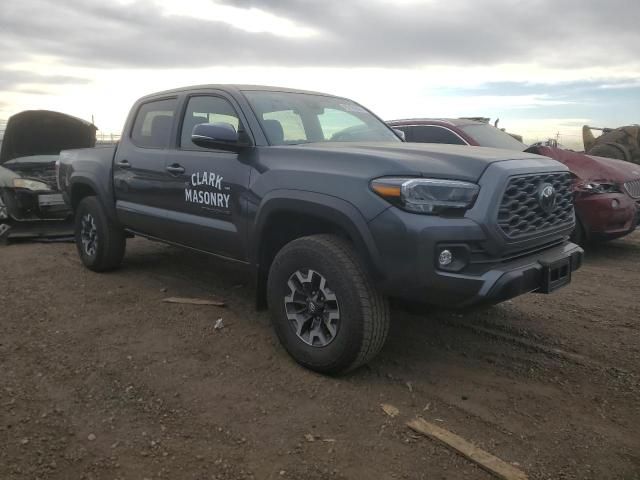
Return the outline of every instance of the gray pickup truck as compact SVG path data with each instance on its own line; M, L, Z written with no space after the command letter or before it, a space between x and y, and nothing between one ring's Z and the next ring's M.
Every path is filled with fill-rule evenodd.
M60 154L58 181L64 197L75 213L77 249L84 264L95 272L113 269L122 262L127 238L136 234L220 257L247 269L255 280L258 306L269 306L277 335L290 355L303 366L325 373L345 372L371 360L384 344L389 326L389 296L451 307L498 302L529 292L548 293L570 282L572 273L582 264L583 251L567 239L575 225L569 173L564 165L542 156L493 149L406 143L379 118L352 100L313 92L254 86L212 85L178 89L146 96L134 104L117 147L65 151Z

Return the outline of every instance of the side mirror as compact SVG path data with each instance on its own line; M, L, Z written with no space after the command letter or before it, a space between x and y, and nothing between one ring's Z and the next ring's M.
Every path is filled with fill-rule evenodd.
M239 142L239 135L235 128L230 123L204 123L196 125L192 131L191 140L194 144L202 148L219 149L231 151L238 151L240 147Z
M404 131L399 129L393 129L394 133L399 137L400 137L402 141L406 141L406 136Z

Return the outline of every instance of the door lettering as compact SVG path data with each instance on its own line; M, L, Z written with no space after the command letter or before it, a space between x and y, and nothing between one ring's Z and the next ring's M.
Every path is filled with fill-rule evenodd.
M191 175L191 182L185 187L185 200L186 202L228 209L229 205L230 194L221 193L223 177L212 172L196 172ZM208 186L218 191L213 191L193 187L201 187Z

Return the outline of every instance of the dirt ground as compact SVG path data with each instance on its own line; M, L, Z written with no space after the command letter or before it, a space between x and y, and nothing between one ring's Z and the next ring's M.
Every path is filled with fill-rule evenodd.
M271 330L267 313L253 311L253 291L235 271L212 259L141 239L130 241L123 268L110 274L94 274L82 268L72 244L17 243L0 249L0 479L488 479L492 477L468 461L428 439L414 435L404 423L418 415L461 436L527 472L530 479L639 479L640 469L640 232L591 251L570 286L550 296L532 294L488 309L464 313L393 310L391 338L375 362L345 377L327 378L302 369L287 356ZM224 297L227 308L161 303L167 296ZM401 413L393 419L381 410L380 403L392 403ZM218 318L223 318L223 329L213 328Z

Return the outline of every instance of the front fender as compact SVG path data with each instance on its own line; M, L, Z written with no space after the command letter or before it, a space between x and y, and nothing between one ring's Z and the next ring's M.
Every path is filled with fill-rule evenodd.
M336 225L347 234L354 243L356 251L365 262L365 266L370 269L372 274L378 275L379 256L378 251L365 219L357 208L353 204L336 197L319 193L296 190L280 189L269 192L263 198L256 212L255 220L249 230L249 239L250 259L255 266L259 264L259 249L263 235L273 215L284 212L290 212L320 218L325 221Z

